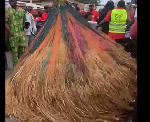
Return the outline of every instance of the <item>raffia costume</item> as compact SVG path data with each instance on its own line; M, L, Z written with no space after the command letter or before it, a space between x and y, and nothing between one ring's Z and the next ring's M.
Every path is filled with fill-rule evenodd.
M68 5L64 5L59 7L55 6L51 11L44 26L40 31L34 41L19 61L11 77L6 82L6 105L5 107L7 115L13 115L16 119L29 122L117 122L121 120L128 120L133 108L130 105L134 100L136 96L136 61L130 57L130 55L126 53L121 45L117 44L106 35L104 34L99 34L96 30L92 29L88 23L71 7Z

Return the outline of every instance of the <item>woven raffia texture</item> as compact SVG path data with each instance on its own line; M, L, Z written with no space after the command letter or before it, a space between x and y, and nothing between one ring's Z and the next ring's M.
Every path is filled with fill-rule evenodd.
M70 6L63 6L60 11L56 8L52 9L44 26L40 31L35 39L26 52L19 61L11 77L6 82L5 88L6 90L5 94L6 98L5 103L5 114L14 116L17 119L26 122L117 122L120 120L126 120L132 110L131 104L136 97L136 83L137 65L135 60L131 58L129 54L125 52L121 45L117 44L106 35L104 34L99 35L97 31L91 28L89 24L77 13Z

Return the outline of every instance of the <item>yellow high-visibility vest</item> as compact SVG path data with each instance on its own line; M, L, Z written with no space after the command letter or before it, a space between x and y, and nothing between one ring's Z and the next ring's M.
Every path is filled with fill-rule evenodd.
M109 32L116 33L125 33L126 24L127 18L127 13L125 9L116 9L112 10L111 16L111 20L109 24Z

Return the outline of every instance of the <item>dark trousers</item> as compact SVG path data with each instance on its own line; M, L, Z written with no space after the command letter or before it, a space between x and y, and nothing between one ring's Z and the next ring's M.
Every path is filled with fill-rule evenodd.
M125 39L115 39L116 43L118 43L122 45L124 48L125 43Z
M130 38L126 38L125 40L125 44L124 47L125 51L132 53L131 54L132 59L133 58L137 58L137 47L134 43Z
M9 39L9 34L7 33L5 33L5 50L6 52L11 51Z
M131 54L132 59L133 58L137 58L137 47L136 46L130 38L125 38L127 39L118 39L114 40L117 41L115 42L120 44L125 48L123 49L127 52L130 52Z
M135 103L134 108L132 119L132 122L137 122L137 103Z

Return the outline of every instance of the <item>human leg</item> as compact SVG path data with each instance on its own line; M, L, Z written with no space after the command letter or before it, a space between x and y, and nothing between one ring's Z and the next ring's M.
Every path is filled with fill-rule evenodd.
M7 33L5 33L5 50L6 52L10 51L10 47L9 38L9 34Z
M32 35L29 35L29 39L28 46L31 44L32 40Z
M6 54L5 55L5 71L7 71L11 70L8 66Z
M19 59L26 50L28 45L27 44L25 38L25 36L21 36L20 38L19 36L18 46L19 44L19 49L18 53L19 57Z
M125 44L125 39L115 39L116 43L118 43L122 45L123 47Z
M10 43L12 55L13 65L14 66L17 64L18 60L18 37L16 36L10 38Z
M136 46L130 38L128 38L127 40L128 44L127 42L124 47L125 51L132 53L131 54L132 59L133 58L137 58L137 47Z
M26 43L28 46L29 42L29 35L26 35L25 38Z

